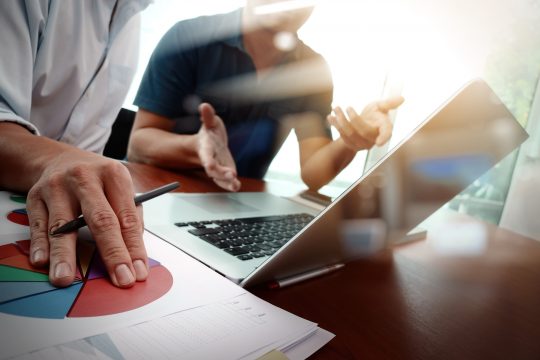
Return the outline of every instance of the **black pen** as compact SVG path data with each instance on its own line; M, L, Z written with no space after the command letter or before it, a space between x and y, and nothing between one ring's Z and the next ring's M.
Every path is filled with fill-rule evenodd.
M179 182L174 182L138 195L134 199L135 205L138 205L146 201L171 191L179 187ZM68 222L50 233L51 236L67 233L77 230L87 225L85 220L83 216L78 217L78 218Z

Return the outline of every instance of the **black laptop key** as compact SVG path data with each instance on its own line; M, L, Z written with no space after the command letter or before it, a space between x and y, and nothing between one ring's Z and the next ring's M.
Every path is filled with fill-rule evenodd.
M248 254L249 252L249 250L245 247L236 247L232 248L224 249L225 251L234 256L242 255L244 254Z
M259 252L257 251L261 250L259 246L255 244L251 245L248 245L246 246L249 251L252 252Z
M258 244L258 247L263 250L270 250L273 248L270 245L266 244Z
M282 243L278 241L272 241L274 242L270 242L268 245L275 249L277 249L281 247L282 245Z
M258 223L265 222L278 221L283 220L283 216L264 216L262 217L242 218L237 220L243 223Z
M195 228L197 229L192 229L188 230L188 232L196 236L206 235L219 233L221 231L216 228Z
M226 249L231 247L231 246L228 242L224 241L223 241L221 242L220 242L216 244L213 244L217 247L221 249Z
M239 239L232 239L227 241L233 246L241 246L245 244L246 242Z
M202 222L189 222L188 225L195 228L205 228L206 226L206 224Z

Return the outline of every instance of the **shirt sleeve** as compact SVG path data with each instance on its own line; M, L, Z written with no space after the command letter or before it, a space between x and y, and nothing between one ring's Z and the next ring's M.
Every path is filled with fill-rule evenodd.
M319 75L324 86L316 92L305 96L301 99L301 105L298 107L305 110L303 111L310 114L310 116L301 116L299 120L295 122L294 129L299 141L309 138L316 137L321 137L332 138L330 127L326 119L327 115L332 111L333 91L333 83L331 73L326 61L321 58L321 67Z
M139 108L173 119L184 115L194 110L187 108L186 100L194 92L196 71L195 46L189 42L191 36L189 27L180 21L168 31L160 41L154 51L147 66L134 102Z
M30 121L33 79L33 65L37 51L39 32L45 21L43 15L47 7L45 1L0 1L0 31L1 37L0 41L2 52L0 59L0 122L12 122L20 124L35 134L39 134L38 130Z
M310 113L315 116L302 117L302 120L296 122L295 131L299 141L313 137L325 137L331 139L331 130L326 119L327 115L332 111L331 107L333 95L332 87L319 94L308 96L305 100L305 106L306 112Z

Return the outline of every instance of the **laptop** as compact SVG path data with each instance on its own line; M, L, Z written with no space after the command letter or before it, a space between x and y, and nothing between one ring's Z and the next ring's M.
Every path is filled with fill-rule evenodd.
M167 194L145 203L144 220L146 229L244 287L288 277L346 261L352 257L342 240L344 224L363 219L375 219L384 223L389 241L398 240L491 168L529 137L521 126L484 81L478 78L468 83L384 156L355 182L326 206L312 206L268 193L229 193Z

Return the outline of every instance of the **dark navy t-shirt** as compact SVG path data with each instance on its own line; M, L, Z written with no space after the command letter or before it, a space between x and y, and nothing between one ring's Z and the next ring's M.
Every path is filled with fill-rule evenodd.
M325 120L326 116L331 110L333 87L330 72L324 59L299 40L296 47L285 55L282 61L262 78L258 78L253 62L243 45L241 30L241 9L230 13L196 18L179 22L166 33L153 52L134 103L140 108L175 120L174 132L185 134L196 134L200 127L197 105L202 101L210 103L225 123L229 139L229 145L240 176L261 178L287 135L283 128L294 128L299 140L311 137L330 137L330 132ZM296 121L287 124L287 116L307 112L316 114L316 120L300 124ZM317 71L316 76L303 76L302 70L315 64ZM286 73L279 70L293 68L292 72Z

